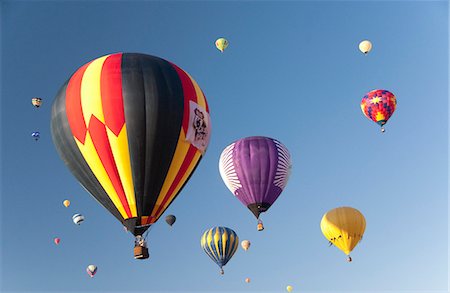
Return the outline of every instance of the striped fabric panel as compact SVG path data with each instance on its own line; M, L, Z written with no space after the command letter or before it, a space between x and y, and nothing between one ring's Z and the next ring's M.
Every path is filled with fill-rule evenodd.
M290 154L286 147L278 141L277 140L273 140L276 146L278 153L278 163L276 172L274 180L274 185L280 188L280 189L284 189L287 184L287 182L289 178L292 165L291 161Z
M184 105L184 113L182 125L182 128L176 149L164 183L154 208L150 216L144 224L150 224L156 222L175 198L199 161L201 156L201 152L187 141L186 140L186 134L188 129L189 115L189 101L193 101L203 108L207 108L206 100L202 92L194 80L184 71L182 69L171 63L174 68L177 72L180 78L185 98Z
M72 77L69 82L66 93L66 109L69 123L76 142L81 153L94 174L124 219L136 216L136 211L127 142L123 110L122 87L116 84L120 81L120 70L118 74L114 70L120 69L121 54L103 56L80 68ZM116 161L118 157L128 157L127 159ZM112 83L115 87L109 87ZM117 74L108 74L112 72Z
M242 188L242 185L240 181L236 172L235 167L233 163L233 153L235 142L225 148L222 153L220 157L219 164L219 171L226 185L230 191L234 194L240 188Z

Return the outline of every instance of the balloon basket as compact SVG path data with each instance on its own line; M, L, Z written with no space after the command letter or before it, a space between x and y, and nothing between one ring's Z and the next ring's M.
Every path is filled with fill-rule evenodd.
M135 246L134 249L134 258L137 259L145 259L149 258L148 248L140 246Z
M262 223L258 223L257 226L257 230L260 231L264 230L264 227Z

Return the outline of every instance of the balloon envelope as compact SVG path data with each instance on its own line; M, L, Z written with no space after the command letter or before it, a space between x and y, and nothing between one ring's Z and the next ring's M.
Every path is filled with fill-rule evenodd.
M57 246L60 242L60 238L54 238L54 242Z
M361 102L361 109L364 115L369 119L382 126L387 123L387 122L394 112L396 108L397 104L395 95L386 90L378 89L370 92L366 94L363 98Z
M252 243L248 240L243 240L241 243L242 248L246 251L248 250L251 244Z
M205 231L201 238L201 246L204 251L220 268L222 273L223 273L222 267L226 265L236 251L239 243L239 239L236 233L232 229L224 227L214 227Z
M42 104L42 99L37 97L31 99L33 100L31 101L33 106L36 106L34 107L39 108Z
M365 218L360 211L351 207L340 207L328 211L323 217L320 224L323 235L335 246L345 253L348 256L362 238L365 230L366 224Z
M245 281L246 283L250 283L250 278L246 278Z
M226 147L221 154L219 164L219 170L224 182L231 192L258 218L261 213L267 211L280 195L287 183L291 168L291 161L289 152L283 144L276 140L271 138L258 136L259 137L248 137L237 141Z
M167 224L169 224L171 226L175 223L176 219L177 218L173 215L167 215L165 219Z
M95 273L96 275L97 270L97 266L93 265L89 265L86 270L88 274L91 278L94 277Z
M217 49L221 51L222 53L227 48L229 44L227 39L223 38L220 38L216 40L215 44Z
M70 205L70 201L69 200L65 200L64 199L63 204L65 207L69 207Z
M74 214L72 218L74 223L78 225L80 225L84 220L84 216L80 214Z
M33 138L37 141L40 137L40 132L32 132L32 134L31 134Z
M288 292L292 292L293 291L293 287L289 285L286 287L286 289Z
M370 41L366 40L365 40L361 42L360 42L359 46L359 50L363 53L366 54L371 51L372 47L372 43Z
M90 62L78 69L60 89L53 104L51 126L53 141L61 157L73 174L91 195L136 236L144 233L152 224L156 222L180 192L201 159L209 143L210 129L209 110L205 96L193 78L174 64L160 58L142 54L118 53L101 57Z

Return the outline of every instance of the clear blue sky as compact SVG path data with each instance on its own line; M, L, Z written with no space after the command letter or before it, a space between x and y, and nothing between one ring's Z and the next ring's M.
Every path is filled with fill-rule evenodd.
M209 292L283 292L289 283L296 292L405 291L447 291L448 277L448 54L448 1L422 2L336 2L265 2L249 1L215 2L1 1L1 253L1 291L78 292L82 291ZM172 213L179 219L170 230L162 218L149 233L150 259L138 262L132 258L133 236L123 231L122 225L92 198L78 183L60 159L52 143L50 131L50 108L57 90L78 67L95 58L113 52L140 52L158 56L174 62L193 76L203 90L210 104L213 132L208 151L186 187L163 216ZM223 148L236 139L253 135L263 135L278 139L290 150L293 162L292 175L285 190L263 219L267 230L257 233L253 216L225 187L218 170L218 159ZM320 230L320 218L329 209L344 205L356 207L365 215L367 222L365 237L352 253L354 263L348 264L342 251L328 245ZM253 244L247 253L240 248L219 276L217 267L200 248L200 237L204 230L217 224L233 228L241 239L249 239ZM390 90L398 97L398 107L382 135L377 125L363 116L358 104L366 92L378 88ZM369 38L373 43L373 51L366 57L358 51L358 42ZM215 39L223 36L231 42L223 55L214 46ZM75 213L82 213L87 219L81 226L73 225L71 216ZM84 270L90 263L98 266L97 275L91 280ZM30 101L35 95L44 98L42 109L33 108ZM41 131L41 139L37 143L30 137L33 131ZM73 204L67 210L61 203L67 197ZM62 238L60 246L53 245L54 236ZM249 284L243 282L247 276L253 281Z

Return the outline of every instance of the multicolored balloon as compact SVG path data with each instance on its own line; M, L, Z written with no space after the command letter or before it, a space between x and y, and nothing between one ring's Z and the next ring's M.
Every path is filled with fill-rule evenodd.
M291 169L291 160L289 152L285 146L280 142L271 138L258 136L256 137L250 137L238 140L225 148L220 156L219 167L221 176L225 184L229 189L255 216L258 220L258 230L260 231L264 229L262 222L259 218L261 213L265 212L269 209L279 196L287 184Z
M224 227L214 227L205 231L201 239L201 247L205 252L220 268L220 273L224 274L223 268L228 262L237 250L239 243L239 239L236 233L232 229Z
M226 48L228 47L229 43L227 39L223 38L220 38L215 41L216 48L219 50L223 53Z
M328 211L323 217L320 224L323 235L327 238L330 243L338 248L348 256L347 260L351 263L352 259L349 254L362 239L366 226L366 222L362 213L356 209L351 207L340 207Z
M134 236L140 236L153 224L157 221L181 191L200 161L209 143L211 128L208 103L201 89L191 76L174 64L157 57L143 54L127 53L118 53L101 57L90 62L78 69L60 89L53 105L51 126L53 141L61 157L74 175L91 195L123 224Z
M364 115L369 119L373 121L381 126L381 131L384 132L385 130L383 126L385 125L396 109L397 103L395 95L390 92L386 90L377 89L370 92L366 94L363 98L361 102L361 109Z
M97 271L97 266L93 265L89 265L86 270L88 274L91 278L93 278Z
M35 141L39 140L40 136L40 132L32 132L31 136L35 139Z
M36 106L34 107L39 108L42 104L42 99L37 97L33 97L31 101L33 106Z

